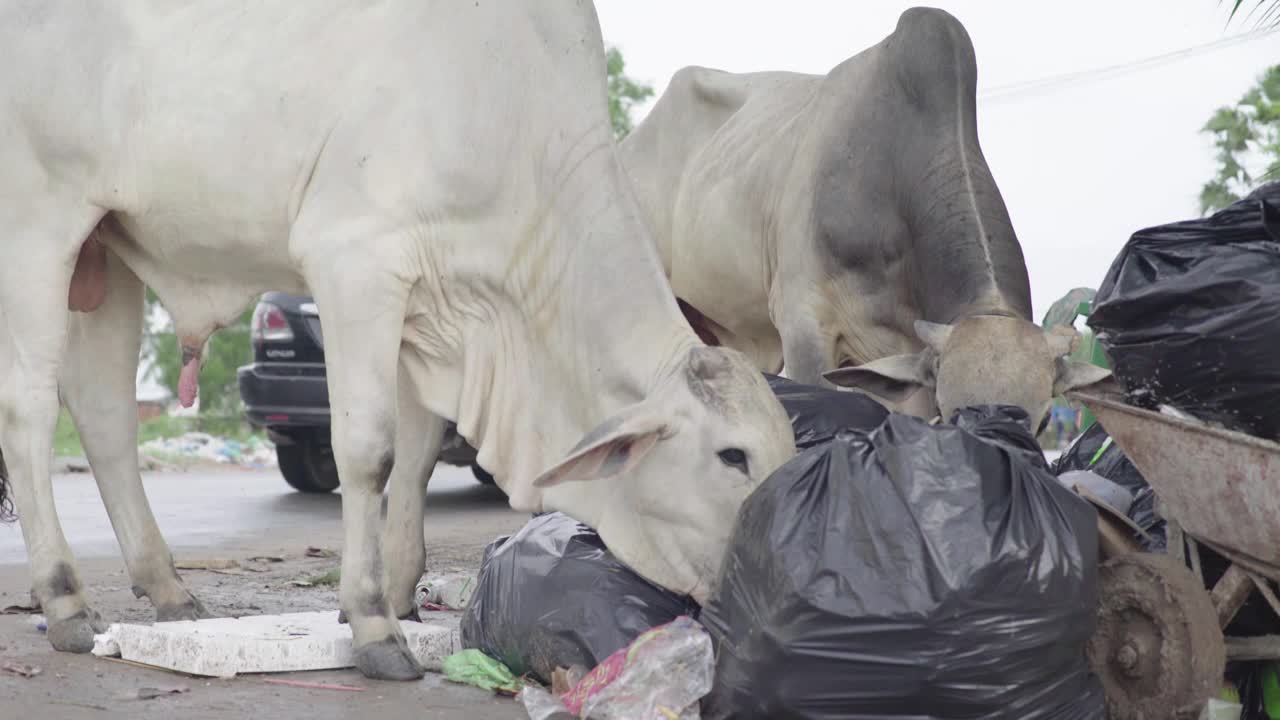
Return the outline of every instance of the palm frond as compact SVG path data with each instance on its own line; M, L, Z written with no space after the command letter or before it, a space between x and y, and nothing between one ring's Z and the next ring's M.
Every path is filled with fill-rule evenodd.
M1254 20L1256 27L1261 28L1269 28L1280 27L1280 0L1256 0L1251 8L1244 17L1244 21ZM1235 19L1237 15L1246 4L1246 0L1234 0L1228 19L1228 23Z

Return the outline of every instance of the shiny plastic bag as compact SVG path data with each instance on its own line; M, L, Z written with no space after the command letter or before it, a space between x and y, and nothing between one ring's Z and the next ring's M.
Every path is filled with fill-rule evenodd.
M1266 438L1280 440L1280 362L1276 362L1280 339L1280 183L1271 183L1210 217L1149 228L1135 233L1115 260L1098 291L1089 320L1131 402L1150 409L1166 404L1207 421Z
M874 431L840 433L829 443L807 450L779 469L747 499L731 542L720 588L699 619L710 629L717 652L716 685L703 705L704 717L785 719L1014 718L1021 720L1096 720L1104 715L1102 690L1086 665L1083 648L1094 630L1097 586L1097 517L1091 506L1058 483L1035 459L1027 414L1014 408L977 408L952 418L966 427L935 425L895 413Z
M764 374L771 388L789 416L793 426L796 448L802 450L828 441L839 431L849 429L862 429L869 430L879 425L890 414L886 408L867 395L799 383L774 375Z
M1166 547L1165 521L1156 513L1154 492L1140 473L1120 448L1114 443L1101 423L1095 423L1068 447L1053 465L1053 473L1060 476L1073 471L1087 470L1095 473L1115 483L1130 493L1131 499L1122 512L1148 535L1134 537L1146 551L1164 552Z
M461 622L462 647L479 649L506 665L517 676L531 675L548 684L556 667L593 667L655 626L698 611L696 602L650 583L613 556L593 530L560 512L538 515L513 537L499 539L487 548L474 592Z
M638 637L630 646L616 652L579 681L576 686L560 698L535 688L522 691L520 698L532 720L544 720L565 712L572 717L608 720L699 720L698 701L711 690L715 661L710 638L703 627L689 617L681 617L668 624L654 628Z

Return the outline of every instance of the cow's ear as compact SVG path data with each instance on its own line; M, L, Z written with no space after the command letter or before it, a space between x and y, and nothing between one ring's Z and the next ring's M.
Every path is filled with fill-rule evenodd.
M544 488L567 482L589 480L613 476L631 470L661 440L668 436L668 426L664 420L647 412L649 408L641 404L603 422L585 436L563 461L540 475L534 482L535 487Z
M1088 363L1059 358L1056 362L1056 372L1052 395L1059 396L1071 390L1088 386L1102 381L1111 375L1111 370Z
M858 366L837 369L824 373L824 378L834 384L842 387L857 388L891 402L899 403L906 400L923 387L933 387L935 382L929 352L891 356Z

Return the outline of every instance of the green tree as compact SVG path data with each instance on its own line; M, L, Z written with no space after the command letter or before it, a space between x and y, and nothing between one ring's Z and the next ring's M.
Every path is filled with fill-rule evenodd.
M1200 197L1201 213L1207 213L1220 209L1238 200L1257 184L1280 178L1280 64L1264 72L1255 86L1249 89L1234 106L1220 107L1201 130L1213 137L1217 153L1218 169L1215 177L1203 186Z
M654 95L654 89L649 85L639 83L625 75L625 61L620 50L615 47L608 47L606 54L609 106L612 125L616 140L622 140L633 128L631 109Z

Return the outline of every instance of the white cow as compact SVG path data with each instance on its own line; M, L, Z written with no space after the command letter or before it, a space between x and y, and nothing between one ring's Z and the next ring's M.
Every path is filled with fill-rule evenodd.
M679 312L615 152L608 121L602 41L593 5L575 0L511 3L486 0L287 1L3 0L0 4L0 229L0 433L38 598L49 618L49 639L60 650L86 651L100 622L89 606L55 512L48 469L59 392L77 421L138 594L151 598L161 619L199 615L201 609L177 577L138 480L133 389L145 282L172 313L185 356L180 397L192 402L202 349L209 335L267 288L313 293L324 320L334 446L342 487L345 536L340 599L356 640L356 665L372 678L420 677L395 618L411 613L413 585L423 566L423 484L434 462L445 418L454 420L519 510L560 509L595 527L620 558L657 584L704 599L712 590L737 508L754 486L795 451L787 417L758 372L738 353L702 346ZM384 539L380 492L392 486Z
M620 152L652 228L675 292L703 337L746 352L762 370L776 372L784 365L795 380L856 385L898 403L898 408L927 416L976 403L999 402L1022 406L1036 422L1044 417L1054 394L1101 378L1101 369L1063 360L1073 338L1065 334L1046 334L1032 323L1030 294L1023 254L978 142L975 110L976 66L972 45L961 23L944 11L918 8L905 11L892 35L822 76L780 72L734 74L697 67L680 70L645 121L622 143Z

